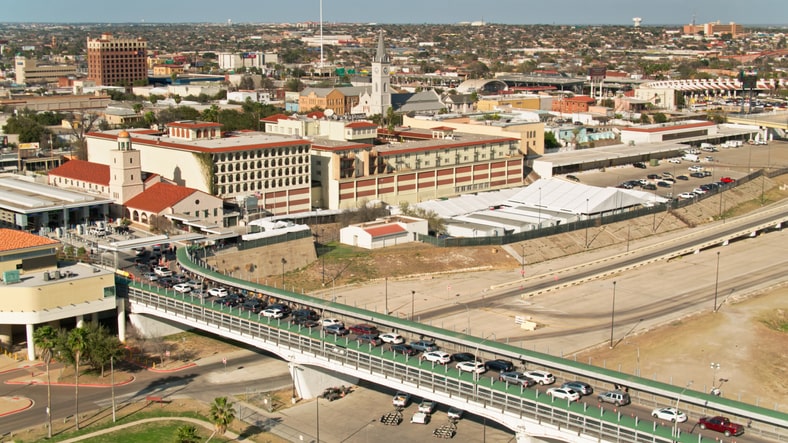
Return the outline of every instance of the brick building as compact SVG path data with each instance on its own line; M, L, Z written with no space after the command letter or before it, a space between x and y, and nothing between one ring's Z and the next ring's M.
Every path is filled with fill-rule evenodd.
M140 38L114 38L111 34L106 33L96 39L87 38L88 78L95 81L98 85L113 86L130 86L137 82L143 81L147 82L148 73L147 68L147 40Z

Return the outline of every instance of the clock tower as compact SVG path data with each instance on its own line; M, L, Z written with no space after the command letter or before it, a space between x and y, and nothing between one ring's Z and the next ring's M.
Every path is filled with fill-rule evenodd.
M372 73L371 77L372 83L372 87L370 93L370 115L381 114L384 118L391 105L390 76L389 75L390 59L386 51L383 39L383 31L381 30L379 34L377 49L376 53L372 61Z

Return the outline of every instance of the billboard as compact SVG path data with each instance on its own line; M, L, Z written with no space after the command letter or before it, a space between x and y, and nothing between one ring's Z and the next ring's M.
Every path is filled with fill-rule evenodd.
M254 53L245 52L241 54L241 58L244 59L256 59L257 55L258 54Z
M606 76L606 67L602 66L603 67L593 67L589 68L589 76L591 81L598 81L596 82L603 80Z

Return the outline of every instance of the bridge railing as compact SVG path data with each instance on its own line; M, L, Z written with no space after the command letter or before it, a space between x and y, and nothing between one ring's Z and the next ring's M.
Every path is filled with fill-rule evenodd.
M326 336L319 328L313 329L292 325L286 321L271 319L232 308L212 306L202 301L195 301L186 295L177 295L164 290L127 282L124 287L129 300L176 319L187 319L214 333L227 332L255 340L274 349L283 355L298 353L310 356L324 363L327 368L348 373L376 382L398 383L460 400L470 412L489 411L487 415L534 421L570 432L594 436L604 441L650 443L671 442L671 427L659 426L650 421L640 420L601 406L555 400L546 394L501 382L489 377L476 377L447 366L436 365L416 358L395 354L382 347L360 344L346 337ZM715 441L711 439L687 434L676 441L698 443Z

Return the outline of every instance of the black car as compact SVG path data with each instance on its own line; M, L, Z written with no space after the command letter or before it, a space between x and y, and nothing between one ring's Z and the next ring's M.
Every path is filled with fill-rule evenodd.
M642 189L647 190L656 190L657 188L655 184L651 183L648 183L644 185L643 184Z
M676 179L685 181L689 180L689 177L685 175L680 175L676 177Z
M451 357L452 361L457 362L472 362L477 360L475 356L473 354L469 353L456 353L451 355Z
M240 305L245 301L240 295L236 294L230 294L216 301L220 304L229 307L235 307Z
M657 184L657 186L662 187L671 187L671 183L666 181L658 181Z
M487 361L484 365L485 369L490 370L494 370L500 372L507 372L514 371L514 364L510 361L500 359L491 360Z
M315 321L319 319L319 315L313 310L309 309L299 309L292 312L292 316L295 318L304 318L310 320Z
M575 182L579 182L580 180L579 178L574 175L567 175L566 177L567 179Z
M401 354L409 356L413 356L419 353L409 345L405 344L392 344L390 347L392 352L396 354Z
M262 311L266 307L265 303L261 300L257 298L253 298L243 301L242 308L246 310L254 313L258 313Z
M307 328L313 328L319 326L319 323L306 317L300 316L302 317L292 317L290 323L294 325L298 325Z
M377 334L363 334L357 336L356 339L359 344L368 343L372 344L372 346L378 346L383 343Z
M655 180L661 178L661 176L657 174L649 174L648 173L647 178L651 180Z
M647 165L645 163L641 162L635 162L637 163L633 163L633 165L635 168L646 169L647 167Z
M690 174L691 177L696 178L703 178L706 176L701 172L694 172Z

